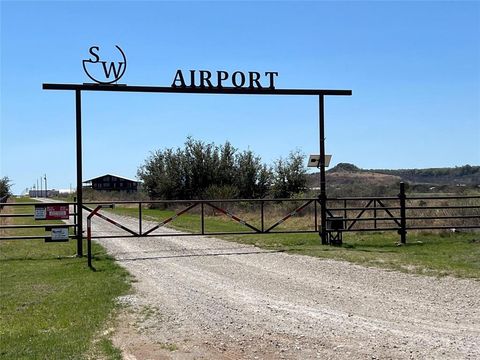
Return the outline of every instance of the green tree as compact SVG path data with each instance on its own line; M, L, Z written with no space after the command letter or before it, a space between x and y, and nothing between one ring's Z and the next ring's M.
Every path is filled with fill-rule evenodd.
M212 143L207 143L188 137L183 148L158 150L151 154L137 172L149 196L154 199L192 199L217 197L221 198L234 197L254 198L266 196L270 189L271 179L271 172L251 150L240 153L228 142L221 146L217 146Z
M276 198L288 198L295 194L306 190L307 178L307 170L304 163L305 155L297 149L296 151L292 151L286 159L280 158L274 164L273 170L274 176L273 174L272 195Z
M216 181L216 176L218 173L219 158L218 153L218 148L212 143L206 143L200 140L196 140L190 137L189 137L185 143L184 160L186 170L187 186L187 190L190 194L189 198L197 198L201 196L209 186L214 185Z
M180 150L175 151L171 149L166 149L163 151L156 151L152 153L143 166L141 166L137 172L138 177L143 181L143 185L151 199L173 199L182 198L186 193L186 189L185 185L187 181L184 166L184 156Z
M255 155L251 150L240 152L228 142L218 147L213 143L208 143L188 137L183 148L158 150L152 153L138 170L138 176L142 180L146 191L152 199L179 199L220 198L262 198L270 194L276 197L290 197L306 190L307 178L303 154L299 151L292 151L286 159L281 158L275 162L273 170L263 163L260 157Z
M11 194L11 182L9 178L5 176L6 177L1 178L0 181L0 202L6 202L6 201Z
M218 174L216 174L216 178L219 185L231 185L235 183L236 171L236 155L237 149L234 147L227 141L224 145L220 147L220 156L218 170Z
M271 183L271 172L261 161L260 157L254 155L253 151L249 150L236 155L236 169L235 184L238 189L238 194L240 198L261 198L266 196L269 190Z

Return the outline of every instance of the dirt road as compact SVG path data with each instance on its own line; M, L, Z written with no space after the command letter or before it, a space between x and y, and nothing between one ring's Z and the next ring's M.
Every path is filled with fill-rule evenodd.
M260 250L254 247L208 238L190 236L185 237L131 238L100 240L101 244L135 277L134 293L119 300L126 306L114 331L114 343L122 349L125 359L394 359L480 359L480 281L420 276L359 266L348 263ZM95 219L93 227L93 234L109 234L122 232L103 220ZM111 215L122 223L136 229L136 220ZM145 229L154 224L144 223Z

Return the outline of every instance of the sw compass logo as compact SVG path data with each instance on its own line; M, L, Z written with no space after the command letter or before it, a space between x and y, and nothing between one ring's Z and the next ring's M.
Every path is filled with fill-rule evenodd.
M83 68L87 76L98 84L111 84L117 82L125 73L127 62L125 54L119 46L115 45L117 51L109 52L108 49L101 51L99 46L94 46L90 47L89 52L92 56L87 60L82 60ZM111 60L109 61L102 60L105 58Z

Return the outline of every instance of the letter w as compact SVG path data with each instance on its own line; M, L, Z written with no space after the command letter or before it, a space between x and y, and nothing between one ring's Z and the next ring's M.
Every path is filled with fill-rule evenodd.
M117 69L114 62L110 62L110 65L107 70L107 68L106 61L101 61L104 71L106 78L109 79L110 77L111 72L113 71L113 74L115 77L116 80L121 72L122 68L122 67L126 63L122 62L118 62L119 68L118 66L118 71Z

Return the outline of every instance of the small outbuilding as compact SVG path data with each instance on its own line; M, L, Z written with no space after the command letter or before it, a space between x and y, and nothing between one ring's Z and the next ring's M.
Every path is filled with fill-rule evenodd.
M105 175L97 177L84 181L84 188L91 188L95 190L102 191L120 191L129 193L133 192L137 192L139 182L135 180L127 178L112 174L105 174Z

